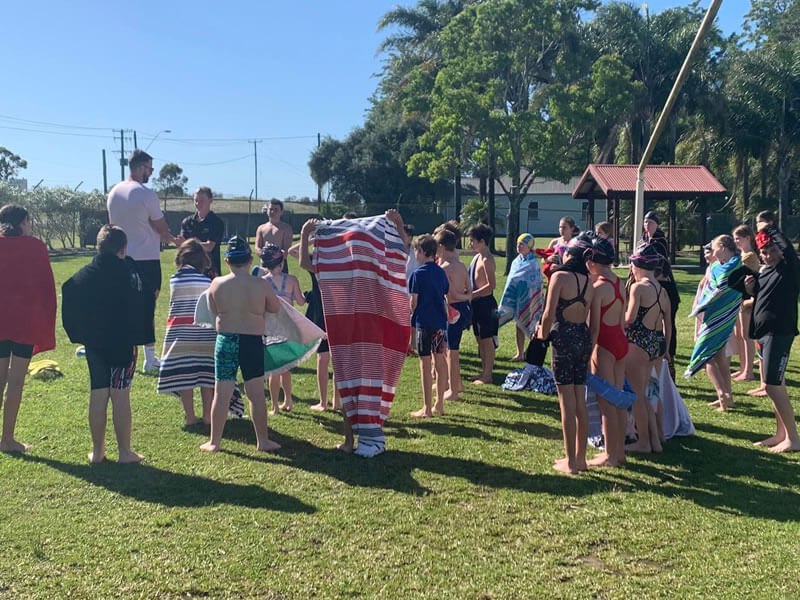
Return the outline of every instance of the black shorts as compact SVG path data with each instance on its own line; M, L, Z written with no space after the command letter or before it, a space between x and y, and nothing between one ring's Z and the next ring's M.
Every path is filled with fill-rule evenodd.
M322 353L326 353L330 351L329 344L327 338L322 340L321 340L320 344L317 349L318 354Z
M765 374L764 379L765 383L771 385L781 385L784 380L785 371L788 364L790 352L794 337L793 335L765 335L758 340L761 347L761 351L763 370Z
M108 356L108 352L102 349L98 349L87 347L85 356L89 370L90 380L90 389L93 390L109 388L112 389L126 389L130 388L134 375L138 357L137 349L134 345L131 364L123 367L112 367L109 363Z
M147 335L143 338L146 344L155 342L154 320L156 307L157 293L161 288L161 264L159 260L147 260L143 261L135 261L136 269L142 282L143 300L144 304L143 309L146 317Z
M476 298L472 300L472 321L475 336L480 339L486 339L495 337L498 333L499 324L497 310L497 303L493 295Z
M244 382L264 376L265 370L264 364L265 360L263 337L256 335L218 333L215 346L215 381L236 381L237 371L241 369Z
M0 359L4 359L9 358L12 354L16 357L26 359L30 359L33 355L34 346L32 345L21 344L7 340L2 340L0 343Z
M429 356L432 354L443 354L447 346L447 337L445 329L427 328L416 327L417 335L417 349L419 357Z

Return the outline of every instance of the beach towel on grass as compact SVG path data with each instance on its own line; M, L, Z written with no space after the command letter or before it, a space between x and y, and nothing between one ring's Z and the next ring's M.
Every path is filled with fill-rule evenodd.
M325 332L308 319L282 298L278 297L281 304L279 312L275 313L265 312L264 352L265 376L281 373L303 362L315 352L321 341L326 336ZM204 291L198 300L194 316L194 324L207 327L215 327L215 321L208 304L208 291Z
M514 319L519 328L526 332L528 338L532 335L536 328L543 312L542 283L542 273L535 255L532 251L527 257L519 255L513 260L505 286L498 311L500 327Z
M405 247L393 224L383 216L347 220L323 221L317 227L313 259L322 297L326 327L337 387L340 392L346 417L358 439L358 454L369 457L385 450L384 422L389 413L405 358L410 335L409 299L405 274L407 255Z
M697 334L697 338L690 361L685 372L685 378L690 378L707 364L726 344L732 332L737 319L743 295L738 291L728 286L728 279L732 273L742 266L740 256L735 256L723 265L718 262L711 265L709 278L695 307L689 316L694 317L703 312L703 321Z

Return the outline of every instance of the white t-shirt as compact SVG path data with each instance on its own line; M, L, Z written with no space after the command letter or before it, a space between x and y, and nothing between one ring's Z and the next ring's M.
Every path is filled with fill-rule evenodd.
M157 220L163 218L157 195L154 191L135 181L127 180L116 184L109 193L107 203L110 223L121 227L128 236L127 255L136 261L153 260L160 260L160 237L150 224L150 220Z

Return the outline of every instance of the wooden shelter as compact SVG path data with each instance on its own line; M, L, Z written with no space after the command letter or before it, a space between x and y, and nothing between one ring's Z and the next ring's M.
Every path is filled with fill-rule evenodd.
M706 242L707 222L707 199L712 198L725 198L728 190L702 165L650 165L645 168L645 208L651 201L668 200L668 237L670 260L674 265L677 243L677 200L698 200L701 212L700 246ZM605 200L606 219L612 224L618 248L620 240L620 199L635 199L638 165L600 164L589 164L572 193L573 198L587 200L589 204L588 214L593 216L595 200ZM632 241L634 245L641 232L634 232ZM700 266L704 260L700 251ZM593 227L593 223L586 225Z

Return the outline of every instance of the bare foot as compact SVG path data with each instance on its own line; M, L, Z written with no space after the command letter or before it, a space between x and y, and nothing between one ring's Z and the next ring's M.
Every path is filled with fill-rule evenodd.
M262 445L257 445L256 450L264 452L270 452L275 451L281 448L279 444L271 440L267 439L263 443Z
M288 412L292 412L293 406L292 402L288 401L283 403L279 406L280 410Z
M91 452L87 454L89 462L93 464L97 464L102 462L105 460L105 456L104 452L102 453L97 453Z
M434 404L433 409L433 413L439 416L444 416L444 409L443 405Z
M735 379L743 374L744 373L740 370L738 370L736 371L731 373L731 378L734 379Z
M13 439L9 441L4 441L0 442L0 452L24 452L28 450L33 446L20 442Z
M615 467L620 465L616 460L611 458L606 452L602 452L597 455L588 461L587 460L587 465L591 466L606 467Z
M588 470L587 462L583 459L576 459L575 464L575 469L579 472L583 471L584 472ZM554 463L554 467L558 463L568 466L568 459L565 457L555 460Z
M766 388L764 387L760 387L747 391L747 394L752 396L759 397L763 397L767 396Z
M354 452L354 443L351 441L347 442L344 442L336 446L336 449L343 452L348 454Z
M770 451L774 453L781 453L796 452L800 451L800 442L795 442L794 444L791 440L787 439L770 448Z
M337 412L341 412L343 411L343 407L341 403L337 403L335 402L333 406L333 410Z
M410 416L414 418L428 418L432 417L432 412L429 411L424 408L420 409L420 410L409 413L409 417Z
M459 401L460 399L458 395L458 392L454 392L451 390L449 390L444 393L443 398L444 401L449 402Z
M277 407L272 407L268 412L268 413L270 416L274 416L278 414L279 412L279 408Z
M754 442L754 446L761 446L770 447L770 448L779 444L785 440L785 436L782 434L777 434L776 434L766 439Z
M566 459L561 459L556 461L555 461L552 467L555 470L566 474L573 475L578 475L578 471L575 467L570 467Z
M472 381L473 386L474 385L487 385L491 383L490 381L481 378L477 378Z
M322 404L323 403L318 403L312 406L311 405L310 410L318 412L323 412L327 410L328 408L327 406Z
M521 362L523 361L523 357L520 355L516 355L509 359L513 362Z
M128 451L120 454L117 462L121 464L125 464L136 463L141 462L144 458L144 456L132 451Z
M651 453L654 451L650 445L642 444L637 442L632 444L628 444L624 447L626 452L644 453Z
M191 418L187 418L185 422L187 426L195 425L203 421L202 420L201 418L195 416L195 417Z
M202 451L209 452L217 452L219 449L219 445L215 444L210 441L200 446L200 450Z
M738 381L748 381L753 380L755 379L753 374L752 373L746 374L748 373L742 373L731 377L733 380Z
M719 406L722 400L718 399L712 402L707 402L708 406Z

